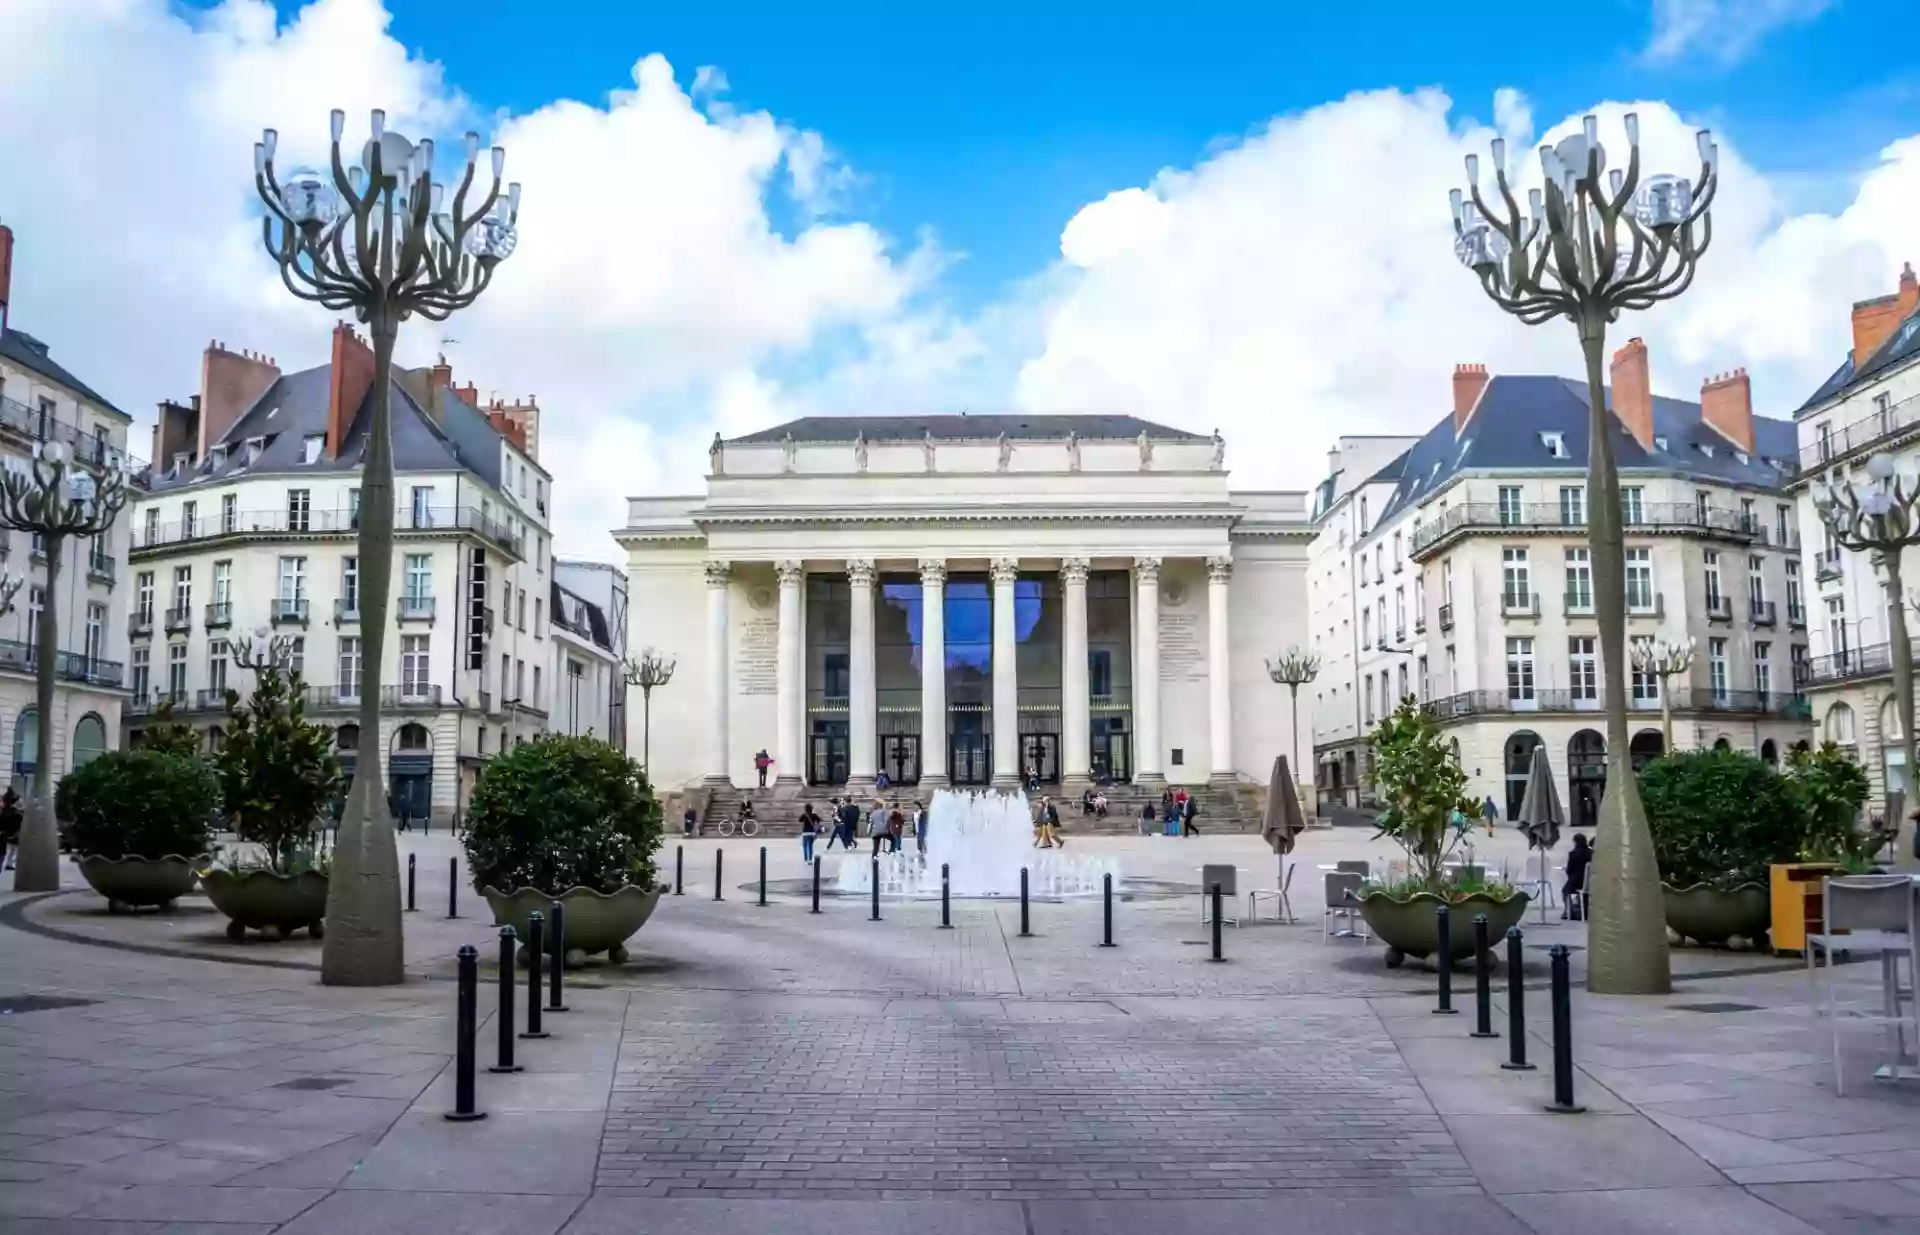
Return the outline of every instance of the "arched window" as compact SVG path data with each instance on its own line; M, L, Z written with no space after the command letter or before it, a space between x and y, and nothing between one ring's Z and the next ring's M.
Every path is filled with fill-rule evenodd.
M1762 742L1760 753L1762 760L1771 766L1777 767L1779 763L1779 756L1776 742L1772 739L1768 739Z
M89 713L81 717L76 726L70 767L77 770L105 752L107 748L107 736L104 722L96 713Z
M1532 764L1534 750L1543 745L1542 739L1531 730L1519 730L1509 735L1504 744L1505 775L1506 791L1505 818L1512 819L1518 814L1523 799Z
M1606 784L1606 752L1604 736L1593 729L1583 729L1573 734L1568 747L1569 814L1573 828L1592 828L1597 826L1599 806Z
M1654 759L1660 758L1664 753L1664 738L1661 730L1651 729L1643 729L1635 734L1631 740L1629 750L1632 767L1637 772Z
M1729 738L1723 735L1714 742L1713 749L1721 752L1731 751L1732 747Z
M400 727L395 735L394 748L400 751L424 751L430 749L430 739L427 729L416 723L409 723Z
M1838 702L1833 705L1826 714L1824 725L1825 738L1844 747L1850 747L1856 744L1854 715L1852 707L1843 702Z
M337 751L345 753L357 753L360 733L360 729L357 724L349 723L339 726L336 732L335 746Z
M1896 696L1889 696L1883 703L1880 713L1880 734L1883 743L1899 743L1903 736Z
M15 780L25 786L30 793L36 768L38 749L38 719L36 709L30 705L22 711L16 723L15 730L13 772Z
M209 726L206 735L206 743L208 751L216 754L223 749L226 744L227 737L222 727L218 725Z

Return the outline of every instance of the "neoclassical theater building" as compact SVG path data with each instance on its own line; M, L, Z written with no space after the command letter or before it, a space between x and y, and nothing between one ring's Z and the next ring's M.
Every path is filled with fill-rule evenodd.
M806 418L713 445L703 494L631 498L627 526L615 533L629 560L629 650L651 647L676 659L676 673L645 708L637 687L629 693L630 738L662 789L755 785L760 752L774 759L768 786L869 788L882 773L896 785L1011 786L1028 774L1069 791L1105 779L1141 785L1265 783L1276 753L1297 754L1285 689L1268 679L1265 658L1307 638L1305 568L1311 534L1305 493L1231 491L1222 440L1122 416L949 415L920 418Z

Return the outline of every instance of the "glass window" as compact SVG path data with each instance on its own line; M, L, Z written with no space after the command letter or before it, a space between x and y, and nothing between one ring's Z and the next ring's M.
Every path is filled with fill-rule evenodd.
M208 661L208 688L215 692L223 692L227 685L227 671L229 652L228 641L222 637L209 640Z
M175 617L185 617L190 609L191 593L191 566L181 566L174 569L172 597L172 610Z
M150 692L150 649L146 646L138 646L130 650L130 686L132 695L135 700L143 700Z
M197 534L197 501L185 501L182 505L182 539L193 539Z
M342 559L342 570L341 587L343 605L347 612L354 613L358 611L358 587L359 577L357 556L347 556Z
M1625 563L1627 602L1629 609L1637 611L1651 611L1655 604L1653 587L1650 548L1627 548L1625 552Z
M1760 641L1754 644L1754 688L1757 694L1761 696L1762 706L1766 705L1766 698L1771 692L1770 642Z
M232 560L221 560L213 563L213 599L215 604L224 607L231 603Z
M85 633L84 654L89 664L102 658L104 650L104 630L107 617L106 605L90 602L87 607Z
M416 698L423 697L428 693L430 635L407 635L402 637L401 675L403 695ZM516 679L516 697L520 697L519 683Z
M297 601L305 598L305 558L301 556L284 556L279 559L279 598L283 601Z
M1565 600L1569 611L1582 611L1592 609L1593 599L1590 550L1583 547L1565 549L1566 591Z
M291 489L288 493L287 515L288 521L288 530L294 532L304 532L310 529L310 489Z
M186 695L187 649L185 643L174 643L169 646L168 681L168 692L170 699L177 701L182 700Z
M432 505L433 490L431 486L414 486L411 490L411 515L414 527L432 527Z
M1571 637L1569 641L1569 674L1570 696L1576 701L1592 701L1597 699L1597 661L1595 649L1595 639L1591 637Z
M1629 661L1632 666L1630 682L1631 700L1636 703L1657 703L1659 699L1659 677L1650 669L1640 669L1638 659L1630 654ZM1632 641L1633 646L1651 648L1653 641L1652 636L1637 636Z
M1639 486L1621 487L1622 517L1624 526L1633 526L1644 522L1643 503L1643 489Z
M1703 553L1707 609L1711 612L1718 612L1722 606L1722 597L1718 551L1707 550Z
M1562 486L1559 491L1561 524L1569 526L1583 526L1586 522L1585 491L1583 486Z
M231 533L237 530L238 523L237 514L237 494L226 494L221 497L221 529L223 533Z
M154 573L150 571L143 571L136 576L136 616L141 623L149 624L153 621L154 599Z
M407 554L405 558L405 595L409 601L425 600L432 596L431 554ZM524 591L521 598L524 604Z
M1527 548L1510 548L1503 549L1503 603L1512 607L1525 607L1531 600L1530 569Z
M1497 507L1499 523L1504 526L1519 525L1523 519L1521 500L1522 490L1516 486L1503 486L1498 489L1498 503Z
M342 636L338 643L338 681L339 693L343 701L358 700L362 677L362 660L361 641L358 637Z
M1724 703L1728 699L1727 654L1727 642L1725 638L1714 638L1709 640L1709 657L1710 681L1713 697L1716 702Z
M1506 643L1506 654L1508 693L1510 702L1519 703L1532 702L1535 698L1535 686L1533 642L1532 638L1507 638Z

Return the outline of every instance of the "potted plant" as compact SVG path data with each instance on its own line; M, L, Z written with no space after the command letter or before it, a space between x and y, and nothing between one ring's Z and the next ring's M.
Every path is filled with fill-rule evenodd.
M511 925L524 939L530 914L558 901L566 907L566 965L579 966L592 954L604 952L615 965L627 960L626 942L650 917L661 893L654 880L653 856L661 841L661 810L639 765L608 743L592 738L549 735L491 758L482 771L470 799L464 843L475 888L490 904L498 925Z
M141 750L108 751L64 777L57 792L67 807L71 839L80 872L94 890L107 898L110 913L145 905L170 910L176 898L193 890L197 867L205 863L210 834L208 820L218 801L219 788L212 770L200 757Z
M1728 749L1680 752L1651 762L1640 772L1640 786L1663 882L1663 897L1668 928L1682 940L1717 946L1736 938L1757 944L1766 931L1771 914L1767 875L1771 863L1793 861L1801 851L1807 832L1800 794L1791 782L1753 754Z
M1446 859L1469 829L1479 807L1466 793L1467 778L1431 715L1407 698L1372 733L1374 791L1383 804L1378 835L1394 840L1407 852L1408 876L1401 880L1376 879L1364 885L1357 898L1363 918L1387 946L1387 965L1397 967L1406 957L1427 958L1439 950L1436 908L1447 904L1451 921L1449 952L1456 959L1473 954L1472 918L1484 914L1496 939L1520 920L1530 897L1504 881L1475 873L1453 875L1446 868Z
M249 929L270 930L283 939L302 927L316 940L323 937L328 886L326 853L318 846L317 820L333 796L339 775L329 730L304 721L304 691L274 664L261 665L254 693L244 706L236 691L228 690L229 733L217 761L227 816L243 847L201 877L209 899L230 919L227 935L238 942Z

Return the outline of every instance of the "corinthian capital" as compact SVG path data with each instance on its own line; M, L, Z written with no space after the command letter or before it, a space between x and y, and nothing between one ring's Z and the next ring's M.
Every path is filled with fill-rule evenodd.
M784 560L775 562L775 569L780 584L783 588L792 587L797 588L803 584L805 575L804 564L796 560Z
M1089 559L1082 557L1062 558L1060 573L1063 584L1077 587L1086 583L1090 565Z
M875 578L875 565L871 559L851 559L846 562L846 570L850 585L858 587L871 587Z
M1209 581L1213 583L1226 583L1230 581L1233 568L1233 561L1230 556L1219 555L1207 557L1206 565Z
M704 563L705 579L708 586L723 588L729 585L731 574L731 562L716 560L710 560Z
M1161 558L1157 556L1139 556L1134 559L1134 569L1138 582L1142 584L1157 584L1159 571L1161 566Z
M944 586L947 578L947 566L944 559L920 559L918 565L922 586L927 587Z
M991 560L990 572L993 583L997 585L1004 584L1011 585L1017 579L1019 568L1018 558L1004 557Z

